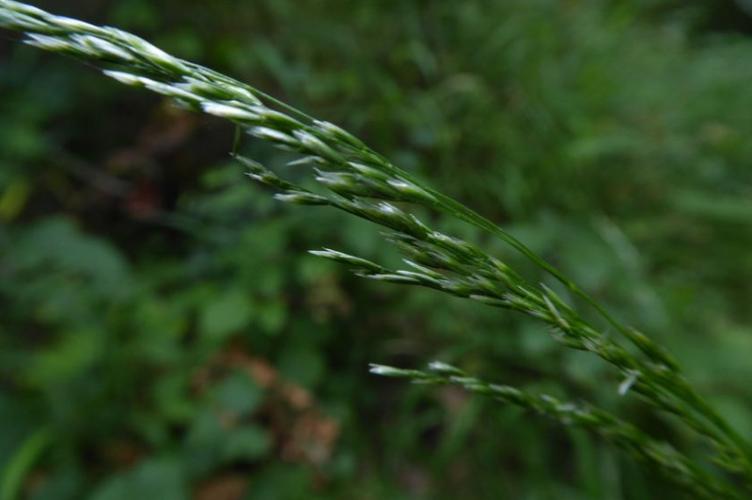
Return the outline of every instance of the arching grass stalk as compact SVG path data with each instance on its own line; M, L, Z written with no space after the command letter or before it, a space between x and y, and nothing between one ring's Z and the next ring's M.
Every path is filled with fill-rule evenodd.
M127 32L54 15L20 2L0 0L0 27L26 32L28 44L99 63L110 77L130 86L145 88L172 98L189 108L231 120L248 134L301 154L304 160L318 167L316 179L332 193L326 195L316 194L286 182L257 164L246 161L254 177L280 191L278 198L293 203L331 206L372 221L394 231L390 237L411 259L412 270L392 271L359 258L328 251L320 255L354 264L359 274L369 278L424 286L535 316L555 328L558 338L570 347L594 353L618 369L624 377L622 388L630 388L655 409L677 416L685 424L709 439L717 450L716 461L727 470L737 472L752 483L752 462L748 445L688 383L675 360L645 335L615 320L598 302L513 236L465 206L430 187L368 148L363 142L331 123L320 121L245 84L201 66L180 59ZM636 356L603 333L543 285L531 285L504 264L468 244L433 231L393 203L418 205L457 217L500 238L595 308L604 319L640 350Z
M663 473L665 477L692 493L694 497L711 499L722 498L738 498L737 494L711 476L668 443L655 440L632 425L603 410L587 405L561 401L548 395L538 395L509 386L490 383L470 376L456 367L440 362L429 363L427 370L410 370L375 364L371 364L371 372L383 376L407 379L417 384L440 385L456 385L472 393L487 397L504 404L510 404L551 418L563 424L581 428L597 435L628 453L637 460Z
M331 192L316 193L282 179L259 163L240 156L235 157L248 168L248 176L277 191L275 198L293 204L333 207L389 229L386 238L404 254L408 269L395 270L359 257L328 249L310 252L315 255L349 265L357 275L368 279L429 288L455 296L474 300L490 306L513 310L547 323L555 339L568 347L594 354L618 369L624 379L618 390L623 395L632 392L656 409L678 416L691 428L710 439L718 451L716 460L729 471L745 471L744 465L735 458L736 449L725 446L725 437L697 415L677 393L681 394L683 387L674 385L679 372L665 370L663 366L640 359L591 325L547 286L531 284L506 264L472 244L434 230L393 203L427 196L414 186L408 188L388 182L381 173L359 166L359 173L317 171L316 180ZM308 157L305 161L320 163L318 159Z

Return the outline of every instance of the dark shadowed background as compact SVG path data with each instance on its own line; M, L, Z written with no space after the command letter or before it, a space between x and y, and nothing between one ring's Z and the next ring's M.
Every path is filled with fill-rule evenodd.
M344 269L306 254L306 250L326 246L384 259L396 258L372 226L332 212L283 206L245 178L229 157L234 131L226 122L181 111L157 96L120 86L80 62L21 46L14 34L2 32L0 41L0 499L195 499L402 498L638 499L679 497L664 481L597 439L529 414L470 397L455 388L421 388L368 375L369 361L419 367L433 358L454 363L486 378L605 406L698 457L707 451L695 438L648 414L635 396L617 396L618 377L602 363L557 345L541 325L509 313L423 291L357 280ZM359 135L380 152L511 231L574 278L617 314L671 347L697 386L745 436L752 438L752 33L749 2L645 0L348 1L340 0L60 0L35 3L58 13L132 30L181 57L216 68ZM501 258L514 259L509 250L450 220L436 224L485 245ZM250 137L239 146L247 154L276 166L285 158Z

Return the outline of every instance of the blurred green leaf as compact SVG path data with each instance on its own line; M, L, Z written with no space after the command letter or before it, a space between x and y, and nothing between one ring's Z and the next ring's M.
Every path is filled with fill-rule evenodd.
M239 290L233 290L222 292L211 298L202 308L200 318L200 330L209 339L220 341L235 333L239 333L243 328L247 327L252 317L252 310L250 302L246 294Z
M172 500L182 500L189 497L186 478L179 463L171 458L149 460L138 464L134 469L112 477L99 486L89 498L93 500L129 500L134 498Z
M278 362L279 369L285 377L306 387L313 388L322 378L325 372L325 366L322 358L315 346L306 341L300 341L286 348Z
M241 416L245 416L253 412L261 403L263 399L263 391L246 373L236 372L227 377L218 385L212 391L212 401L224 412L230 412Z
M44 428L36 431L27 438L15 453L3 469L4 472L0 478L0 500L13 500L18 497L27 474L31 471L35 463L48 445L52 435L49 429Z
M228 433L223 453L226 460L257 460L267 455L271 446L271 440L268 433L261 427L254 425L245 425Z

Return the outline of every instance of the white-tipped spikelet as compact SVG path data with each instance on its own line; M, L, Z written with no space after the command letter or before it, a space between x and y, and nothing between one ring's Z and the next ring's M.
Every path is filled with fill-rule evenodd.
M509 301L501 298L493 297L477 294L471 294L468 298L488 305L505 308L510 306Z
M428 366L429 370L440 373L445 374L457 375L464 373L459 369L446 363L439 361L431 361Z
M410 182L408 182L402 179L393 179L395 178L387 180L387 183L398 193L408 200L412 200L426 202L432 204L436 202L436 198L432 194Z
M261 105L261 101L248 90L241 87L230 87L229 85L219 84L215 82L209 82L188 76L184 78L184 82L179 84L180 87L190 92L206 98L229 99L235 99L248 104L257 105Z
M90 35L76 35L71 38L80 45L80 47L95 56L100 57L107 57L118 60L122 62L130 62L135 60L135 57L128 51L106 40Z
M41 49L55 52L68 51L74 49L70 41L66 39L54 36L34 34L29 34L24 43Z
M360 149L366 146L358 139L348 132L336 125L326 121L317 120L313 123L321 133L325 134L334 139L345 141L345 142Z
M13 14L5 12L0 12L0 27L14 29L29 31L34 31L42 33L51 33L48 26L45 25L32 17L21 14Z
M202 107L203 111L207 113L218 117L242 121L255 121L258 117L258 115L240 107L213 102L203 102Z
M370 373L377 375L395 377L401 377L408 376L411 372L408 370L400 369L389 366L376 364L369 364L369 369Z
M53 16L53 23L72 32L83 32L100 31L100 28L89 23L76 19L63 16ZM42 15L46 17L49 14L43 13Z
M104 70L103 73L107 76L114 79L119 82L126 85L141 88L145 87L142 77L137 76L127 72L110 70Z
M188 91L174 85L167 84L146 78L140 78L146 88L152 91L166 96L184 100L190 102L201 102L202 98Z
M391 179L391 176L378 169L365 165L361 163L350 161L352 162L348 162L348 166L359 173L365 177L373 180L382 181L387 181Z
M368 260L338 251L326 248L322 250L311 250L309 253L316 256L343 263L356 266L356 267L366 269L373 272L383 272L386 270L377 264Z
M331 147L326 144L320 139L308 132L301 130L296 130L294 134L303 149L310 153L321 157L334 163L344 163L344 159Z
M139 53L153 63L170 71L176 71L180 73L189 73L189 71L185 64L177 58L160 49L152 44L142 39L137 38L138 42L136 45Z
M50 15L47 12L41 9L34 6L18 2L8 0L0 1L0 6L5 6L12 7L16 12L27 15L37 17L45 17Z
M618 390L618 394L621 396L625 396L634 385L637 381L640 373L634 370L629 372L625 379L620 383Z
M322 206L331 204L330 200L325 197L308 192L302 191L287 191L289 192L275 194L274 198L280 201L293 204L300 205Z
M255 110L262 122L272 125L282 127L289 130L299 130L303 125L297 120L285 114L267 107L259 105Z
M295 138L281 131L269 128L269 127L258 126L250 129L249 133L255 137L277 143L292 147L298 144Z

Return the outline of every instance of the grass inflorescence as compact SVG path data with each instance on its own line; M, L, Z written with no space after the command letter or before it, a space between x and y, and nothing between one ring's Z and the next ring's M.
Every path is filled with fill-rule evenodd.
M622 381L617 390L622 395L634 394L660 414L670 414L705 438L713 447L712 459L724 470L752 484L752 462L749 446L691 385L672 356L641 332L616 320L603 306L562 273L505 230L403 170L336 125L316 119L252 87L217 72L171 55L140 38L116 28L97 26L74 19L54 15L24 3L0 0L0 27L26 33L26 44L100 63L106 75L122 83L162 94L193 110L230 120L247 134L299 155L295 163L307 165L321 189L316 192L288 181L253 160L235 155L252 179L273 189L278 200L293 204L335 208L387 229L386 238L404 254L406 269L396 269L330 248L311 252L315 255L346 264L359 276L374 280L425 287L480 303L525 314L547 324L555 339L568 347L593 354L617 369ZM447 365L433 364L429 372L374 366L373 373L407 378L425 383L458 384L465 389L553 417L562 423L578 425L599 434L644 461L653 464L694 493L709 498L736 496L721 475L714 477L666 443L655 441L637 428L598 408L563 403L545 396L538 396L510 387L485 383ZM612 338L547 285L530 282L506 263L473 244L432 228L413 213L415 207L453 216L502 240L593 308L623 339Z

